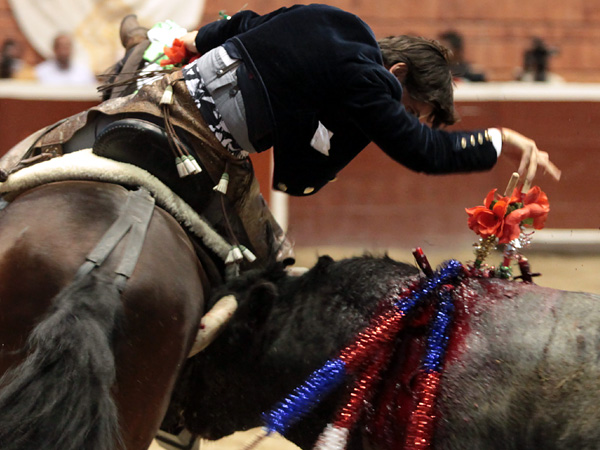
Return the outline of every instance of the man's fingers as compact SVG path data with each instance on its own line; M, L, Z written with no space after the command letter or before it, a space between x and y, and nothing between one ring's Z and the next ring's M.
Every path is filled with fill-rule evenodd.
M506 128L502 129L504 142L515 147L521 151L521 155L519 166L517 171L524 184L524 188L530 186L537 172L538 166L543 168L544 172L548 172L552 178L558 181L562 175L560 169L550 161L548 153L539 150L536 145L535 142L516 132Z
M545 168L546 172L548 172L552 178L553 178L557 181L560 180L561 174L561 170L549 160L547 155L546 153L546 157L544 160L540 160L539 163L541 165Z
M528 152L524 152L521 157L520 164L517 171L520 177L523 178L523 176L525 176L527 169L530 163L530 159L531 159L530 155Z
M526 192L528 191L535 176L537 171L538 161L538 150L534 149L531 153L529 160L529 164L525 181L523 187L523 191Z
M548 164L546 168L547 170L553 178L557 181L559 181L561 177L561 170L551 162L548 162Z
M527 171L527 179L530 183L533 180L535 176L537 171L538 161L538 150L534 149L531 153L528 170Z

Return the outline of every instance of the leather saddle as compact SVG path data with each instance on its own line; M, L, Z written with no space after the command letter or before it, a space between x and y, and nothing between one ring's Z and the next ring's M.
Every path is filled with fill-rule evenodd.
M99 133L92 148L94 153L101 156L140 167L156 177L178 195L196 211L202 214L209 202L209 197L213 196L213 187L215 183L209 176L206 170L198 174L181 178L176 170L175 159L172 153L166 132L163 128L151 122L136 118L126 118L115 121L108 125ZM186 148L191 155L195 153L183 138L178 137L180 145Z
M211 163L211 158L202 159L188 140L194 138L177 129L179 144L191 154L203 168L202 172L182 178L178 174L175 162L175 158L171 152L167 134L164 128L152 122L138 118L123 118L106 125L97 136L91 149L95 154L121 162L132 164L145 170L160 180L199 214L203 216L220 235L230 237L234 235L239 241L254 251L244 226L233 204L222 194L213 190L218 181L211 178L203 164Z

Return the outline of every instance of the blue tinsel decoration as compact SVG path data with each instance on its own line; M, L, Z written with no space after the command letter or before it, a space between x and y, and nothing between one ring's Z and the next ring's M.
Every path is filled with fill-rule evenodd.
M406 314L419 303L432 294L443 285L453 281L462 273L462 264L455 260L450 260L445 263L445 266L435 272L434 275L426 279L420 289L415 291L411 297L403 298L395 304L396 308Z
M267 433L276 432L283 435L289 428L306 414L327 394L337 386L342 383L346 375L346 365L340 358L329 361L322 367L314 372L305 383L295 389L293 393L284 400L272 411L264 414L265 426ZM394 306L401 312L406 314L432 294L443 285L455 280L461 274L462 266L459 261L449 260L444 267L434 273L432 277L426 279L422 287L414 292L409 296L398 301ZM429 359L433 362L426 362L431 367L438 367L445 347L445 320L449 321L449 314L441 313L440 324L434 326L436 337L434 337L431 346L432 350L427 352ZM440 312L444 311L448 308L441 307Z
M276 409L264 415L265 423L265 427L269 433L276 432L283 435L288 428L300 419L308 412L328 393L342 382L346 376L345 363L339 359L328 361L324 366L314 372L304 384L296 388L292 394L278 405Z
M424 371L428 373L441 371L449 336L449 327L452 320L452 315L454 311L454 306L450 291L444 291L439 293L440 301L437 306L436 312L428 338L427 347L422 366Z

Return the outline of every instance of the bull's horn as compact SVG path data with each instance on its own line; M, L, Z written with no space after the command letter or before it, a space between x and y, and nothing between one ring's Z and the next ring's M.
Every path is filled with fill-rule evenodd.
M230 319L237 308L238 304L234 295L227 295L218 300L215 304L201 319L198 332L193 345L188 356L191 357L203 350L215 339L218 333L222 328Z

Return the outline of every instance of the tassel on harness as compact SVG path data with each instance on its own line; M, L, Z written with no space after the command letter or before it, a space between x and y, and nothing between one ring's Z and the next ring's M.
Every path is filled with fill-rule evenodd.
M222 194L226 194L229 182L229 174L225 171L221 176L219 183L215 186L214 185L213 190L222 193Z
M175 157L175 162L178 174L182 178L202 172L202 169L196 160L187 150L187 149L179 144L176 132L171 121L170 112L170 107L174 102L174 96L172 82L167 85L159 103L162 107L165 124L165 130L167 134L170 147Z
M202 170L195 158L183 147L179 144L176 132L171 121L170 112L170 105L174 104L173 84L176 80L170 82L166 87L160 101L162 107L165 123L165 128L171 149L174 155L178 173L180 177L184 177L202 172ZM227 271L230 276L235 276L239 271L239 264L245 259L251 263L257 259L251 250L237 242L227 219L227 225L230 230L234 244L231 248L225 260ZM229 184L229 164L226 162L224 171L217 185L213 187L213 190L222 194L221 199L222 206ZM223 212L226 218L226 212L223 205Z

